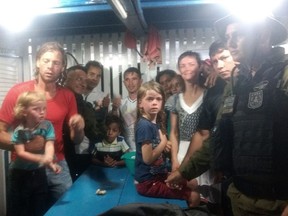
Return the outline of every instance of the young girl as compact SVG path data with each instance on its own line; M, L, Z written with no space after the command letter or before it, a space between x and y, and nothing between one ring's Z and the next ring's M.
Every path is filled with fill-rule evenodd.
M106 116L105 124L107 133L106 134L105 138L98 142L93 145L92 156L93 154L92 162L96 164L110 167L121 166L125 165L125 161L121 160L121 156L126 152L128 151L129 147L127 143L125 142L124 137L120 136L120 134L124 131L123 127L123 123L120 117L111 114Z
M11 206L12 211L11 215L43 215L47 209L46 209L48 186L46 177L45 166L48 167L56 173L59 173L61 170L60 166L53 162L54 156L54 142L55 138L54 129L51 122L45 120L46 112L46 100L44 94L34 91L21 93L18 98L14 109L15 119L19 120L19 126L14 131L11 139L17 156L15 160L11 162L9 170L9 182L11 189L11 193L7 204ZM42 136L45 143L43 149L36 152L30 152L25 148L25 144L31 141L36 136Z
M135 136L136 144L135 178L136 182L136 188L139 193L145 196L171 198L188 200L189 204L192 204L191 195L191 191L187 186L183 186L182 190L169 188L164 181L167 177L168 173L163 152L167 144L167 140L165 130L165 119L164 108L165 94L160 84L152 81L143 84L138 91L137 100L137 112L138 120L136 124Z

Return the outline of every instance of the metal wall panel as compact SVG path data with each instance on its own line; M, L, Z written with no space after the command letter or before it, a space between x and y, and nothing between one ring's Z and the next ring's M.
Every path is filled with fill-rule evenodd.
M74 55L80 64L84 64L91 60L96 60L101 62L104 66L104 80L102 88L106 94L111 93L111 84L113 84L113 94L119 94L121 90L123 98L127 96L127 92L120 77L123 71L129 67L139 67L143 75L143 80L146 81L154 79L157 74L157 70L170 69L177 71L177 57L183 52L187 50L191 50L199 52L204 60L208 55L208 49L215 37L213 29L197 28L199 29L189 29L167 30L159 31L161 38L162 64L159 64L152 67L148 67L147 63L138 55L136 50L127 48L125 47L124 40L125 33L117 33L69 36L44 38L31 38L32 54L32 65L26 68L34 68L35 62L35 56L37 48L46 41L57 41L63 45L68 51ZM146 39L147 38L143 37L138 39L137 48L138 46L138 51L143 52ZM76 63L71 58L70 57L68 60L68 67ZM101 90L101 85L97 87Z
M19 82L23 81L22 70L22 59L17 57L11 57L8 55L0 55L0 107L1 107L2 102L8 90L15 84ZM0 150L0 215L5 215L6 213L6 176L8 164L8 152L6 151Z

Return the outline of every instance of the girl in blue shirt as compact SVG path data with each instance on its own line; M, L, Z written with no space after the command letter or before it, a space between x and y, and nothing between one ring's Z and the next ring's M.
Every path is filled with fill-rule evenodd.
M161 85L153 81L150 81L143 84L138 91L137 100L137 112L138 120L136 124L135 131L136 151L135 172L136 188L139 194L146 196L155 197L170 198L187 200L190 206L192 203L191 196L192 192L191 189L184 184L177 189L169 187L165 182L168 174L168 170L165 161L164 152L167 142L165 127L165 116L164 109L165 95Z

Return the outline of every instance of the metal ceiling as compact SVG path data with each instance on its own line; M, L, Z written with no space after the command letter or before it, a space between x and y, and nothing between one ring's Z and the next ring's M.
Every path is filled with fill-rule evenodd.
M213 0L125 0L120 0L124 5L130 14L126 20L121 19L110 4L112 0L58 0L49 10L49 14L38 17L34 21L26 33L32 36L40 36L82 34L121 32L126 31L127 28L139 37L145 31L145 27L138 28L141 23L142 18L148 26L153 25L160 29L169 29L203 27L212 27L215 20L227 14L227 11ZM288 1L284 1L283 5L279 7L277 15L282 16L287 20L288 10ZM138 8L139 10L135 9L135 4ZM135 11L130 11L134 8Z

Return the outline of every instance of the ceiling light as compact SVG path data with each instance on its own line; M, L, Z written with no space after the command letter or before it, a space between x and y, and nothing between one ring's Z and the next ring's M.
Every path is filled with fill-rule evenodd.
M248 22L255 21L260 21L264 18L270 15L277 6L280 5L283 0L276 0L270 1L256 0L250 1L252 0L222 0L221 2L231 13Z
M0 25L1 26L6 30L10 32L19 32L26 29L38 15L43 14L47 9L51 7L51 4L55 3L56 0L49 0L51 1L43 0L25 0L27 1L19 0L16 0L12 1L5 1L1 2Z

